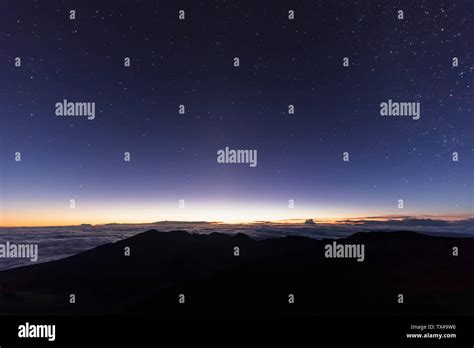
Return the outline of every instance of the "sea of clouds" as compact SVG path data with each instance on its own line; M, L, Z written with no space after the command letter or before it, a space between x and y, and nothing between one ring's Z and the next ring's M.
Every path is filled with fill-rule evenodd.
M16 244L38 244L38 263L51 261L71 256L107 243L112 243L151 229L166 232L176 230L185 230L191 233L208 233L217 232L230 234L243 233L257 239L282 237L291 235L304 236L317 239L346 237L357 232L379 231L383 232L394 231L413 231L433 235L457 237L474 237L474 219L468 219L453 221L408 218L387 221L361 220L355 221L345 220L343 224L311 223L292 223L279 224L262 222L250 224L229 224L198 222L160 222L149 224L125 224L89 225L58 227L30 227L0 228L0 244L8 242ZM13 258L0 258L0 270L33 264L29 259Z

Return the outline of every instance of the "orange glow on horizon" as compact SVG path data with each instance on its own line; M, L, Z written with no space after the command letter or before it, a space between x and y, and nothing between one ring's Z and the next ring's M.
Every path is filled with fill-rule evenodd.
M459 220L474 217L469 213L451 214L438 214L419 211L410 211L400 215L396 208L392 210L382 209L373 209L369 211L360 207L348 206L341 207L327 204L301 203L297 207L290 209L284 204L274 202L266 204L255 202L234 202L186 200L184 208L180 208L177 203L173 204L158 202L102 202L79 200L73 210L69 206L69 200L62 203L50 202L7 203L0 210L0 227L25 227L68 226L86 224L96 225L112 223L131 224L142 224L163 221L180 221L185 222L202 221L240 224L262 222L269 222L283 224L302 224L307 219L313 219L316 223L337 224L343 223L347 220L356 221L360 220L385 221L389 219L400 219L404 217L425 218L448 220Z
M404 216L396 215L374 216L327 217L319 217L297 218L283 219L279 218L271 219L219 219L181 218L178 216L169 216L168 218L144 219L130 217L119 219L98 218L87 218L84 216L73 216L61 215L62 218L54 217L49 214L44 215L28 218L13 216L6 218L0 219L0 227L37 227L70 226L77 226L82 224L101 225L113 223L122 224L148 224L156 222L172 221L181 222L188 222L199 221L220 224L255 224L262 223L285 224L303 224L308 219L313 219L316 224L338 224L356 223L359 221L376 221L401 220L406 217L421 219L436 219L448 221L455 221L474 217L468 214L434 215L414 215L408 214Z

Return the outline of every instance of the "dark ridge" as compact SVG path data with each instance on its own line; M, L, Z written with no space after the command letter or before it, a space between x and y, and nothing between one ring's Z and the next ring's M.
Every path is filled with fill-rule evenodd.
M214 318L303 317L340 314L395 315L407 314L444 315L474 314L474 239L466 238L436 237L406 231L357 233L347 238L318 240L299 236L255 240L244 234L231 235L218 233L194 234L184 231L162 232L151 230L117 242L104 245L61 260L0 272L0 312L4 314L134 314L156 318ZM359 262L353 258L325 258L325 246L334 242L341 244L364 244L366 260ZM186 297L186 305L179 304L178 297L182 292ZM404 294L405 304L397 304L398 293ZM288 304L288 294L295 294L295 304ZM70 293L76 294L76 304L69 304ZM453 256L452 251L455 246L459 248L459 256ZM130 256L125 256L125 247L130 248ZM239 256L234 256L235 247L239 247Z

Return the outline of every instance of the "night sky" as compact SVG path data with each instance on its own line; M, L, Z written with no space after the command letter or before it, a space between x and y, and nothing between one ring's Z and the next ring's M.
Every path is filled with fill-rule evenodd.
M473 212L474 131L473 120L473 72L474 5L473 1L282 1L10 1L0 3L0 124L1 226L181 220L236 221L381 216L390 214L464 216ZM55 104L64 100L96 103L96 118L55 116ZM380 103L389 101L420 102L421 118L380 116ZM225 148L258 150L258 165L216 163L217 151ZM131 67L124 67L124 57L131 57ZM180 9L185 10L185 21L177 18ZM288 10L295 10L295 20L288 19ZM186 114L178 114L179 104L185 105ZM131 153L131 162L124 161L124 151ZM15 57L21 57L21 67L15 67ZM343 67L343 57L349 57L349 67ZM76 18L71 21L69 10L76 10ZM397 208L399 198L404 200L404 209ZM240 58L240 67L234 67L234 57ZM453 68L453 56L459 59L459 66ZM295 114L288 114L289 104L294 105ZM349 152L349 162L343 161L343 152ZM70 209L71 198L77 203L75 209ZM453 152L460 154L457 162L452 159ZM21 161L15 161L16 152L21 152ZM403 10L404 18L398 19L398 10ZM185 207L179 208L179 199L184 199ZM295 208L287 206L292 198Z

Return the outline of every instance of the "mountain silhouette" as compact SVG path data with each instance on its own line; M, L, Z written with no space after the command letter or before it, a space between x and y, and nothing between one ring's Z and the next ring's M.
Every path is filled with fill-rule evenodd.
M377 232L357 233L347 238L335 240L340 244L365 244L365 261L360 263L355 259L325 258L325 245L333 243L333 239L317 240L296 235L273 239L255 240L244 234L231 235L218 233L205 234L191 234L184 231L161 232L151 230L114 243L107 244L64 259L0 272L0 311L5 314L123 314L151 316L155 318L258 318L299 317L346 314L387 315L419 314L430 315L474 314L474 239L438 237L409 232ZM404 304L398 304L398 294L403 294ZM453 256L453 247L459 248L459 256ZM179 294L184 294L185 304L179 302ZM70 303L70 294L75 294L75 303ZM290 293L294 296L294 303L288 303Z

